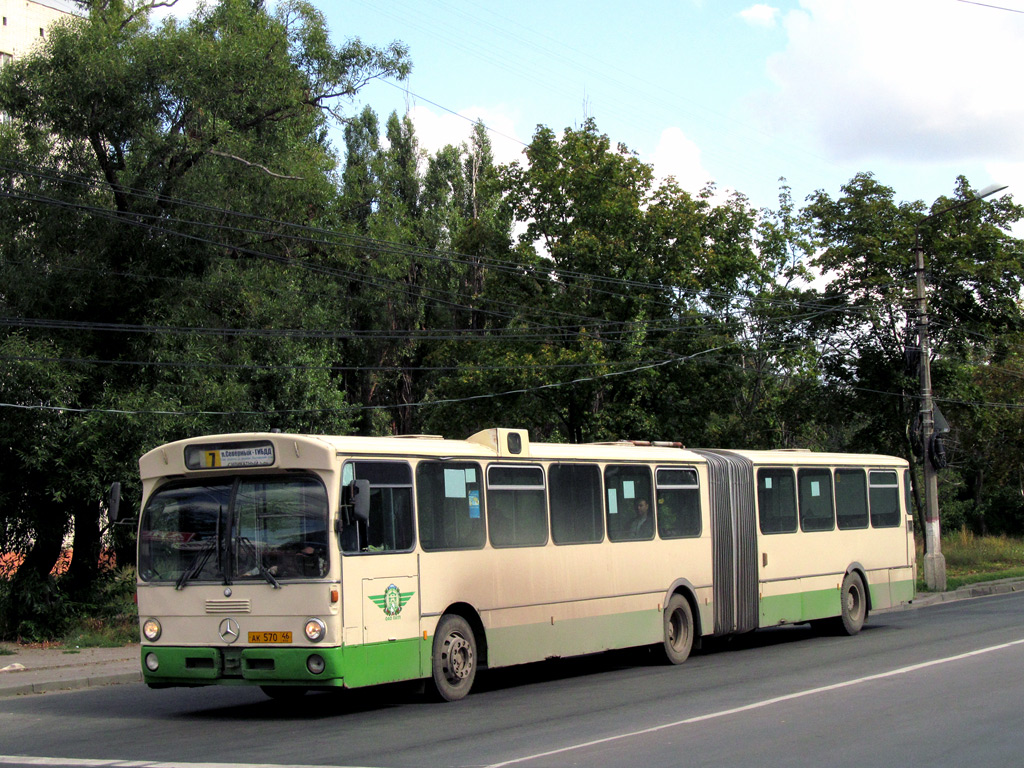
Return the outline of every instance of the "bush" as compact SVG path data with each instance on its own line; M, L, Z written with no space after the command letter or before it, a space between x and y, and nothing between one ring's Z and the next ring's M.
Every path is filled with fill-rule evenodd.
M76 619L62 635L63 644L81 647L115 647L139 641L137 611L134 601L136 568L129 566L114 570L101 572L88 601L76 604Z
M979 516L982 522L982 530L991 535L1020 535L1024 530L1024 498L1018 488L1000 486L990 490L983 502L979 506Z
M75 610L70 600L53 577L41 578L33 574L22 578L5 581L0 589L0 639L34 642L50 640L65 634L75 617Z
M73 601L62 586L63 579L30 577L20 580L0 580L0 639L34 642L58 641L79 647L124 645L138 640L137 613L133 598L135 589L135 570L132 566L101 573L91 592L80 602Z

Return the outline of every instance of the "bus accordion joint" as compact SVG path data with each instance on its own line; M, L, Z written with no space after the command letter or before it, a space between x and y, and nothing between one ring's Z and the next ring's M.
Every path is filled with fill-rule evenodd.
M647 447L662 447L680 449L684 449L685 445L681 442L675 441L656 441L642 440L624 439L616 441L603 441L588 443L588 445L603 446L612 446L619 447L624 446Z

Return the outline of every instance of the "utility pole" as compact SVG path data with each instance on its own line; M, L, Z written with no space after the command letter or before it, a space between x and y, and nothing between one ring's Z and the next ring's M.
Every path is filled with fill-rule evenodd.
M946 587L945 559L941 551L941 535L938 504L937 473L932 454L935 431L934 408L930 369L930 336L926 277L923 245L921 241L921 228L929 221L941 215L979 201L1005 189L1006 185L993 185L986 187L971 198L934 212L920 221L915 228L916 299L918 306L917 332L920 351L920 415L923 462L925 513L924 527L925 537L924 573L926 588L935 591L944 591Z
M920 225L918 225L915 239L916 297L918 305L918 315L917 328L920 353L920 380L921 396L920 411L921 439L923 447L923 467L925 512L924 519L925 547L924 568L925 584L929 590L944 591L946 586L945 560L941 550L941 538L937 492L937 471L931 459L931 445L934 433L934 407L931 388L929 319L927 302L924 254L920 238Z

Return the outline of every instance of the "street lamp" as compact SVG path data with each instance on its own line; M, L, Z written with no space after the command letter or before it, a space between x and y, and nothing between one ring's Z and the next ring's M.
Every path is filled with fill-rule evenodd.
M929 215L920 221L915 228L916 297L919 309L917 326L921 360L920 369L921 404L920 416L923 457L925 512L925 547L924 568L925 584L929 590L944 591L946 587L945 561L941 551L941 537L938 506L937 469L933 462L934 408L931 386L929 320L926 293L924 254L921 239L921 228L929 221L941 215L977 202L1006 189L1007 185L992 184L983 189L972 197L944 208Z

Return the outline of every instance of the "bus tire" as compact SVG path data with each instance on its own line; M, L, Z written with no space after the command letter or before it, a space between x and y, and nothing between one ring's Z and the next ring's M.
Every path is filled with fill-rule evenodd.
M276 686L266 685L260 687L264 694L266 694L269 698L280 701L294 701L301 698L306 694L308 689L303 686L290 686L292 685Z
M841 614L836 623L836 628L846 635L853 636L860 632L866 620L867 612L867 596L865 587L861 578L858 574L851 572L846 575L842 583L841 592Z
M681 664L687 659L692 649L694 637L694 625L692 613L689 603L684 596L675 593L670 599L664 611L663 616L664 635L663 648L666 659L669 663L676 665Z
M440 620L434 637L432 651L432 674L433 692L441 699L447 701L458 701L468 694L474 682L477 669L477 644L472 628L464 618L456 614L447 614Z

